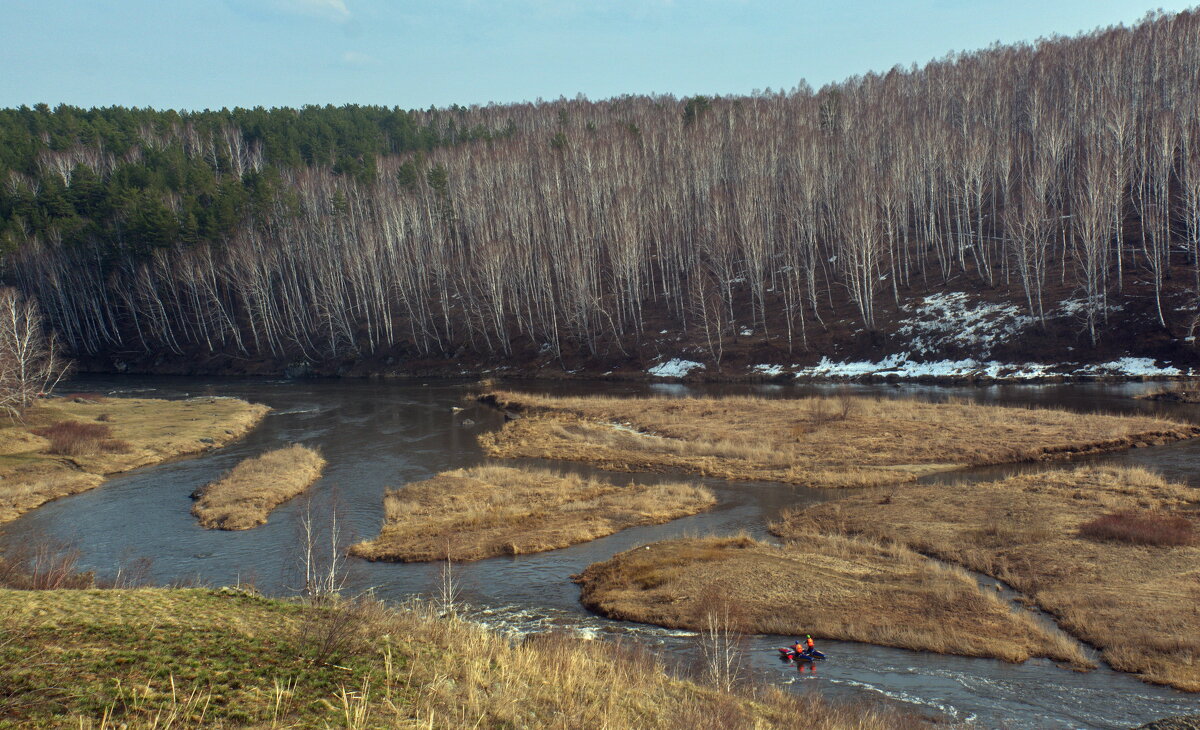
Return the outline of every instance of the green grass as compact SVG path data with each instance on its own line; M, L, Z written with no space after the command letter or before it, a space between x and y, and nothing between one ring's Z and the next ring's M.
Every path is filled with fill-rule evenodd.
M280 687L292 687L286 708L291 722L306 724L329 718L340 688L359 683L376 668L376 657L347 651L318 662L315 643L301 634L307 615L320 610L245 594L204 590L90 591L0 592L0 616L11 638L0 650L0 718L0 726L56 725L66 718L109 718L111 722L152 721L155 717L173 713L186 724L247 724L272 722Z
M925 727L924 720L875 706L831 704L816 696L797 697L777 689L722 690L671 676L653 656L614 645L554 634L516 642L472 623L438 618L423 610L390 608L373 601L342 601L318 607L226 589L0 591L0 728L220 728L224 727L453 728L768 728L793 726L796 717L817 718L809 727L827 730Z

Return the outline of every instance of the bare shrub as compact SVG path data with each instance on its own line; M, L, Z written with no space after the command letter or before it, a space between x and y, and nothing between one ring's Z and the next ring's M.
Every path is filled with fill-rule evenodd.
M107 413L103 413L98 415L96 419L99 422L111 422L112 418L111 414Z
M0 588L20 590L45 590L90 588L95 586L94 572L80 570L78 564L81 554L80 550L66 543L47 539L25 540L18 544L6 546L0 557Z
M1107 514L1080 525L1079 536L1097 540L1117 541L1140 545L1165 546L1184 546L1197 544L1197 538L1194 526L1191 521L1184 517L1153 511L1130 509Z
M111 428L107 425L74 421L63 421L52 425L32 430L35 434L50 440L49 453L70 456L80 456L104 452L111 452L129 449L129 443L113 439Z
M731 692L744 676L744 661L742 619L736 607L728 599L710 594L702 599L697 606L702 626L698 639L704 661L703 672L705 679L714 686L726 692Z
M836 398L837 420L844 421L849 419L856 411L860 400L854 396L848 388L841 388Z
M807 417L810 423L814 426L821 426L833 420L828 400L818 397L809 399L806 402Z
M296 626L296 638L303 651L304 657L309 663L316 665L334 664L348 656L368 650L367 630L378 608L374 599L367 596L348 598L332 595L321 597L320 603L310 604L305 610Z

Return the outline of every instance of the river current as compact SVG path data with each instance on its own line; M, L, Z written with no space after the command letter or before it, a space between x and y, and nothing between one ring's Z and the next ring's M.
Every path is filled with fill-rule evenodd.
M319 447L329 464L312 493L317 502L335 505L348 538L366 538L378 533L385 490L485 460L475 436L502 424L502 415L468 400L471 384L442 381L301 381L127 376L80 378L67 389L144 397L235 396L267 404L274 410L249 437L215 452L118 475L99 488L45 505L0 528L0 539L22 541L47 537L71 543L82 552L84 566L109 576L146 557L153 583L252 584L267 594L287 595L295 588L298 519L306 500L297 498L274 511L267 525L241 533L202 529L190 514L190 493L245 458L292 441ZM834 641L820 642L829 659L813 673L800 674L777 661L774 650L792 637L754 636L745 641L745 662L754 679L843 699L879 698L983 728L1126 728L1168 715L1200 712L1200 697L1148 684L1104 668L1082 674L1039 659L1019 665ZM658 526L634 528L592 542L542 554L497 558L454 566L453 574L472 616L498 629L516 633L563 629L587 638L643 642L683 666L696 654L696 638L690 633L604 619L583 610L570 575L635 545L685 534L745 532L765 538L764 524L785 507L835 498L840 492L775 484L701 480L715 490L721 503L713 511ZM853 390L869 395L1051 406L1085 412L1151 412L1200 423L1200 406L1134 400L1150 383L974 386L970 387L855 385ZM728 385L529 383L512 387L559 393L698 395L744 393L794 398L834 387L817 385ZM351 562L348 591L372 590L386 599L399 601L439 590L441 565ZM1087 459L1153 468L1169 478L1200 487L1199 439ZM993 479L1018 469L1052 468L1061 464L979 468L937 479ZM655 481L679 476L606 474L612 481ZM588 467L550 462L556 468L593 473ZM804 611L798 590L797 611Z

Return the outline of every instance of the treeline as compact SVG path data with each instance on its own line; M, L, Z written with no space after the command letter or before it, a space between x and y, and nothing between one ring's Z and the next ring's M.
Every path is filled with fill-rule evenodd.
M224 241L249 220L265 219L273 201L283 193L279 171L315 166L366 182L375 178L379 158L508 133L504 130L458 127L455 110L422 116L404 110L359 106L181 112L115 107L88 110L62 105L52 109L44 104L0 111L0 244L6 252L17 248L29 233L48 238L71 248L94 247L107 258L144 257L156 250Z
M509 354L516 347L588 354L621 353L667 322L719 357L726 340L747 327L791 350L804 348L810 329L849 310L870 331L909 297L948 288L988 290L1019 301L1044 324L1062 299L1070 298L1092 343L1103 337L1110 312L1135 290L1153 296L1159 327L1196 313L1200 281L1200 12L1150 15L1138 26L953 55L925 66L852 78L840 84L743 97L637 97L404 112L355 108L221 112L199 115L115 110L66 111L72 118L146 117L120 151L84 134L38 132L38 125L67 128L62 109L5 111L33 140L9 161L1 208L10 245L8 276L39 300L66 340L80 353L129 349L230 352L251 356L335 358L394 351L444 356L465 352ZM99 215L100 229L68 236L37 198L50 178L70 203L79 179L122 185L122 164L141 165L170 149L181 166L203 165L220 184L239 185L247 200L195 237L187 220L214 215L215 197L189 199L190 179L177 188L162 168L160 227L122 209Z

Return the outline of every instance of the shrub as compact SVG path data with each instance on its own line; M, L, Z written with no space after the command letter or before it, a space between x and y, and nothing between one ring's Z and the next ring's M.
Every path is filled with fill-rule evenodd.
M1197 540L1193 524L1188 518L1158 512L1133 510L1125 510L1107 514L1081 525L1079 531L1081 536L1098 540L1109 540L1141 545L1170 546L1196 545Z
M129 446L126 442L113 439L110 426L96 423L83 423L75 421L63 421L47 427L36 429L32 432L50 440L49 453L71 456L78 456L102 452L127 451Z

